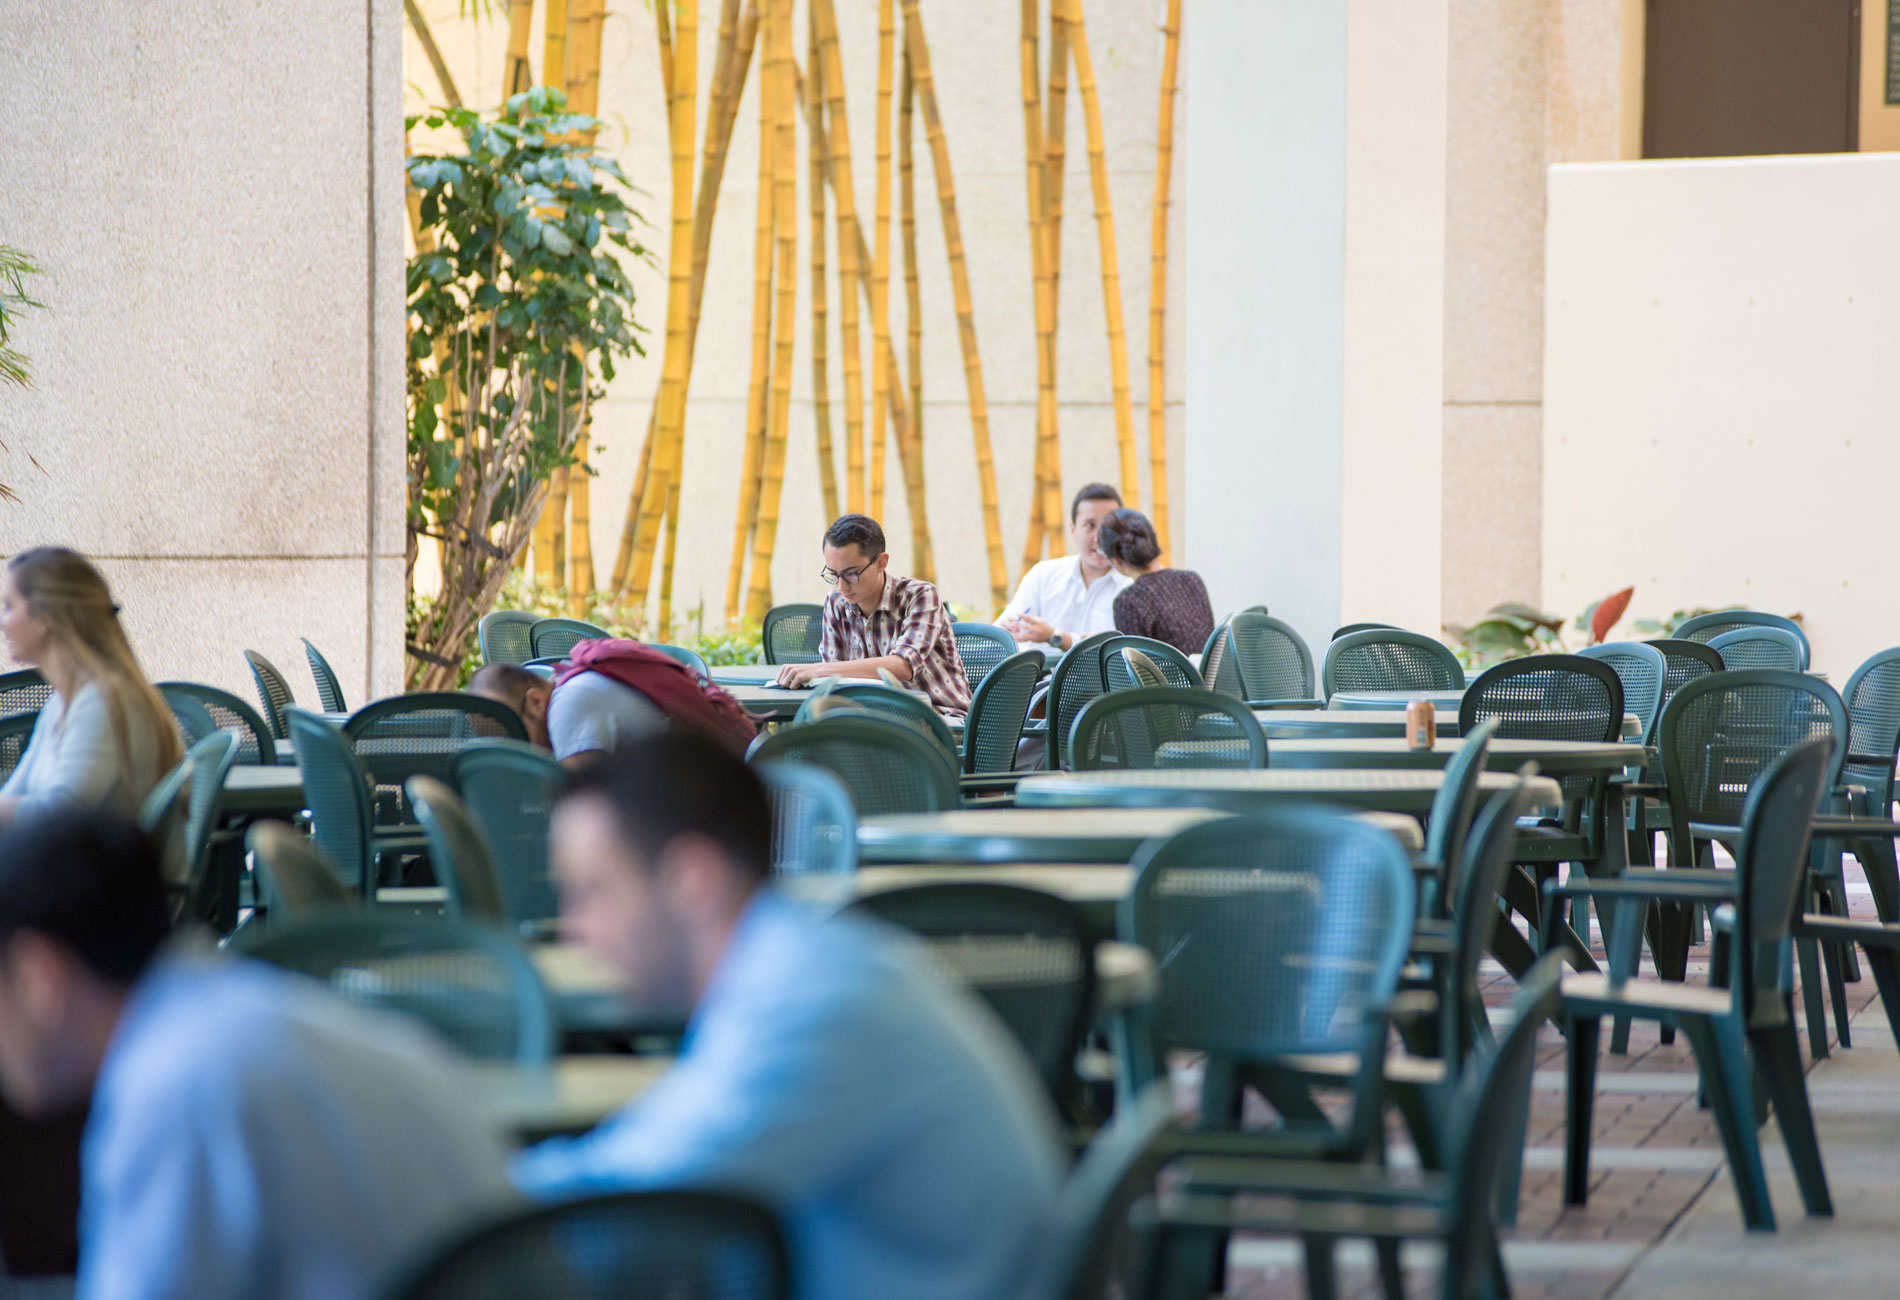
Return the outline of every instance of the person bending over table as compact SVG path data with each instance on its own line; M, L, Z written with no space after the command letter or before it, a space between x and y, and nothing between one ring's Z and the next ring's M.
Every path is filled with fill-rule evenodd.
M145 676L120 623L116 605L103 575L81 555L65 548L43 547L22 552L9 561L0 595L0 629L13 660L38 667L54 692L39 714L26 751L0 791L0 826L41 814L67 803L134 815L155 785L183 756L178 726L167 704Z
M1115 630L1113 600L1130 585L1131 579L1116 571L1098 543L1097 528L1100 520L1122 505L1117 489L1103 483L1090 483L1081 488L1072 500L1069 538L1073 554L1037 562L1024 576L1013 598L998 617L997 623L1024 645L1045 643L1062 652L1087 636Z
M926 694L937 711L959 718L969 709L971 694L954 637L953 625L934 585L919 579L889 575L884 533L877 522L862 514L846 514L835 520L823 537L823 580L838 587L823 604L819 663L783 665L776 679L781 686L803 688L826 676L877 678L881 668L911 689Z
M672 731L578 773L551 816L550 864L560 895L563 930L605 960L640 1005L685 1014L688 1026L677 1063L645 1095L586 1136L542 1143L515 1157L516 1186L536 1198L668 1187L714 1188L754 1196L775 1209L788 1234L796 1294L836 1300L999 1300L1016 1295L1029 1253L1043 1237L1063 1168L1055 1116L1027 1058L1002 1024L966 991L930 976L907 937L849 913L829 916L781 897L769 883L772 816L760 780L739 758L697 735Z
M323 1300L375 1294L389 1272L448 1232L515 1201L500 1140L455 1082L455 1065L423 1032L395 1018L349 1006L315 981L168 936L170 911L156 848L130 820L67 807L0 836L0 1088L18 1110L42 1114L91 1098L83 1150L78 1299Z
M1200 653L1215 627L1209 597L1202 579L1192 571L1169 568L1160 562L1160 547L1151 523L1140 512L1126 508L1113 511L1099 524L1100 545L1119 572L1133 580L1114 600L1115 625L1121 633L1162 641L1189 655Z

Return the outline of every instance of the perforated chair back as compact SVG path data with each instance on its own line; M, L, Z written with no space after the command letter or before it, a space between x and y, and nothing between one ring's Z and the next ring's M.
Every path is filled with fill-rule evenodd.
M415 776L406 783L406 794L427 836L437 879L446 888L449 913L471 921L505 926L509 920L490 848L461 800L446 784L428 776Z
M1770 670L1741 670L1709 675L1681 686L1665 708L1658 725L1658 745L1670 794L1670 807L1676 843L1686 851L1692 823L1734 828L1740 824L1747 793L1758 777L1787 752L1809 740L1826 739L1833 748L1828 784L1837 780L1848 736L1847 714L1839 695L1828 685L1801 673Z
M1047 727L1046 765L1053 770L1068 767L1067 742L1076 716L1086 704L1108 690L1100 651L1103 644L1119 635L1110 631L1086 637L1074 644L1054 665L1046 698Z
M1174 1121L1173 1098L1164 1080L1147 1086L1130 1105L1118 1106L1113 1121L1095 1134L1060 1190L1036 1269L1048 1281L1023 1293L1061 1300L1117 1300L1128 1293L1117 1286L1115 1263L1124 1255L1121 1244L1129 1229L1130 1208L1152 1190L1156 1172L1166 1159L1165 1138Z
M1744 1014L1755 1017L1755 998L1774 998L1779 1005L1792 989L1792 967L1784 959L1808 878L1811 823L1831 783L1829 773L1835 761L1831 739L1820 737L1793 746L1761 773L1749 791L1742 813L1742 834L1736 857L1739 888L1736 979L1732 985L1742 994Z
M566 658L576 644L584 640L608 638L610 634L607 630L583 621L569 618L544 618L536 621L530 629L531 659Z
M1805 632L1798 623L1785 617L1758 611L1735 609L1711 612L1687 620L1677 626L1673 638L1707 644L1722 634L1742 628L1777 628L1793 634L1800 643L1802 659L1800 667L1804 671L1808 666L1810 649Z
M926 938L923 951L934 967L977 993L997 1014L1023 1048L1059 1107L1072 1103L1078 1090L1075 1061L1092 1016L1095 984L1094 943L1086 920L1071 902L1040 891L990 882L926 884L869 894L856 907Z
M1322 694L1327 698L1342 691L1407 690L1458 690L1466 685L1464 670L1450 649L1431 637L1394 629L1372 629L1345 634L1332 642L1326 651L1322 673Z
M1307 700L1314 698L1315 676L1312 654L1303 639L1291 625L1267 614L1241 613L1230 619L1232 651L1245 699L1252 701L1284 701Z
M785 1300L790 1294L790 1273L784 1236L769 1209L728 1194L697 1191L640 1191L571 1199L518 1211L475 1228L447 1245L384 1297L389 1300Z
M772 813L772 868L775 875L787 877L852 872L857 868L857 813L850 793L834 773L820 766L788 761L760 761L753 768L764 785Z
M1900 647L1876 652L1855 670L1842 693L1850 722L1848 753L1843 770L1844 782L1869 790L1868 806L1873 815L1886 816L1892 803L1897 751L1900 747Z
M568 782L568 771L547 752L522 741L498 739L474 741L454 757L452 765L453 784L489 848L505 915L519 926L546 921L558 915L558 895L548 875L548 835L552 812Z
M814 604L786 604L769 609L762 623L762 642L766 664L818 663L822 629L822 606Z
M326 659L308 639L302 640L310 670L317 689L322 711L334 714L343 714L349 711L338 677Z
M1245 698L1240 678L1232 656L1228 622L1223 622L1215 628L1204 645L1201 657L1200 669L1205 687L1236 698Z
M1170 1046L1223 1054L1242 1060L1267 1060L1287 1054L1360 1050L1367 1013L1390 1002L1410 943L1414 916L1412 872L1405 850L1390 832L1353 817L1321 808L1291 806L1200 823L1140 852L1133 891L1122 903L1119 934L1156 955L1160 987L1152 1008L1158 1036Z
M485 615L478 624L478 640L484 664L507 663L522 664L535 657L531 630L541 616L530 611L512 610L498 610Z
M1777 669L1791 671L1804 671L1806 666L1804 647L1796 635L1784 629L1769 627L1746 627L1732 630L1711 638L1707 644L1721 656L1726 669Z
M373 896L374 868L372 844L374 804L368 776L343 731L321 715L292 706L285 712L303 784L305 806L311 817L313 839L322 852L356 882L363 897Z
M168 864L168 874L183 890L186 916L208 916L212 900L207 886L209 849L213 832L217 829L224 796L224 782L234 764L239 741L230 731L214 730L193 743L179 764L154 787L140 807L138 821L143 831L180 856Z
M1403 630L1396 625L1374 622L1356 622L1341 626L1333 632L1331 639L1335 641L1343 637L1357 632L1375 630Z
M52 697L52 688L37 668L27 668L0 674L0 719L22 714L37 714Z
M1169 686L1203 689L1202 677L1185 655L1173 646L1150 638L1130 636L1116 636L1102 642L1098 652L1103 670L1105 687L1109 692L1122 691L1148 686Z
M795 718L798 723L809 722L820 713L819 707L807 710L806 706L839 703L856 710L894 719L917 731L940 749L954 767L957 762L957 742L947 723L926 697L919 693L878 683L866 683L837 687L834 692L807 700Z
M697 675L703 678L709 677L709 667L703 656L690 648L662 643L648 643L648 648L663 653L688 667Z
M323 981L348 1001L407 1014L434 1029L443 1039L473 1058L514 1061L521 1066L545 1067L555 1048L556 1022L549 995L527 951L494 929L449 918L370 909L350 913L324 912L281 926L271 926L254 937L241 930L229 946L240 953Z
M1711 673L1725 671L1726 667L1719 654L1702 643L1673 638L1657 638L1645 642L1663 655L1665 663L1665 677L1658 708L1658 719L1676 690L1688 682Z
M1076 771L1170 768L1262 768L1268 765L1268 743L1255 717L1244 703L1205 689L1161 687L1110 693L1091 701L1077 716L1068 743L1071 764Z
M972 691L999 665L1020 651L1012 634L993 624L972 622L958 622L953 625L953 634L968 683Z
M1013 654L987 672L974 691L966 720L962 757L962 772L969 774L1013 771L1030 701L1042 676L1043 654L1037 650L1028 650Z
M38 721L39 714L35 711L8 715L0 718L0 782L10 776L23 757Z
M402 824L412 820L401 797L402 784L414 775L426 775L449 783L455 756L478 739L509 739L526 742L528 737L519 713L503 703L466 692L417 692L372 702L349 718L342 731L378 789L377 811L379 824Z
M1459 712L1461 733L1486 717L1498 719L1500 739L1538 739L1613 743L1621 738L1625 710L1621 680L1609 664L1575 655L1536 655L1501 663L1483 672L1463 694ZM1565 800L1581 800L1594 794L1607 777L1601 775L1569 777L1560 782Z
M215 731L228 731L237 738L237 762L248 765L276 765L278 760L274 734L267 722L241 698L213 686L184 682L160 682L157 688L172 710L186 744L190 746Z
M889 813L942 811L960 806L956 770L938 745L910 726L896 719L854 712L784 729L758 739L749 752L753 762L783 760L813 764L831 771L846 787L861 818Z
M1443 918L1453 900L1452 876L1459 868L1476 809L1479 778L1485 769L1489 746L1499 727L1497 719L1486 719L1462 737L1457 751L1447 763L1443 781L1433 799L1426 830L1424 860L1437 865L1447 887L1441 891L1431 891L1432 914Z
M1449 979L1440 986L1450 1002L1439 1011L1440 1057L1456 1069L1476 1043L1475 1025L1483 1019L1483 1002L1477 979L1501 916L1498 898L1513 867L1519 819L1528 812L1531 802L1528 780L1536 774L1535 764L1526 764L1513 787L1493 797L1478 814L1465 841L1451 886L1454 953Z
M284 675L265 657L255 651L245 650L244 657L251 673L260 704L260 712L275 740L289 740L289 733L284 721L283 710L296 702Z
M1616 673L1623 686L1625 712L1638 718L1642 741L1649 743L1653 737L1655 721L1659 715L1668 665L1663 655L1654 645L1637 642L1617 642L1593 646L1579 651L1580 656L1604 662Z
M346 884L339 866L329 860L308 836L279 821L255 822L246 833L246 846L253 856L267 918L273 925L307 916L314 911L355 906L359 901L353 888Z

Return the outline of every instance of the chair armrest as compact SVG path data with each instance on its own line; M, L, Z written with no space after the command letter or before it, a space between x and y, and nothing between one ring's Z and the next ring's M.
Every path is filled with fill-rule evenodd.
M1639 781L1613 775L1609 779L1609 784L1616 786L1626 797L1667 799L1669 795L1668 787L1664 783Z
M1858 817L1834 814L1822 814L1815 817L1812 824L1813 834L1818 837L1878 839L1900 837L1900 822L1876 817Z
M1446 1196L1450 1181L1447 1175L1426 1170L1405 1181L1396 1181L1391 1170L1381 1166L1284 1160L1241 1156L1189 1155L1170 1162L1169 1172L1182 1174L1188 1186L1321 1199L1349 1199L1378 1204L1434 1204Z
M1013 791L1024 776L1036 774L1030 772L1015 771L1009 772L959 774L959 785L962 793L969 794L1007 793Z
M1889 924L1809 913L1797 917L1793 927L1794 936L1853 943L1872 948L1900 950L1900 925Z
M1558 897L1596 897L1617 899L1686 902L1729 902L1736 896L1737 888L1733 872L1697 871L1699 878L1680 879L1692 875L1689 869L1668 869L1653 873L1659 878L1653 881L1640 879L1633 875L1611 880L1571 882L1547 881L1542 889L1547 900ZM1724 880L1709 877L1729 877Z
M1424 988L1398 992L1386 1005L1387 1020L1396 1025L1410 1024L1435 1017L1439 1012L1440 1001L1436 992Z
M1454 954L1455 948L1453 937L1449 933L1439 932L1423 932L1415 931L1410 942L1410 953L1414 956L1448 957Z

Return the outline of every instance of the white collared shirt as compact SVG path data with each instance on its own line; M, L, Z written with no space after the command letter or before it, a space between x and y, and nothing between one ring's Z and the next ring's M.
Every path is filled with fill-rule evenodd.
M1058 630L1072 634L1078 640L1094 634L1116 630L1113 608L1115 597L1133 583L1113 568L1090 584L1084 585L1079 557L1072 555L1040 561L1025 574L1012 600L998 618L999 624L1027 613L1048 622Z

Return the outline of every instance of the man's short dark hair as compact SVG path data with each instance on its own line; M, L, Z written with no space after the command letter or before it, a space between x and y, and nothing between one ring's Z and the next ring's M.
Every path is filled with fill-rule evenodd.
M867 560L874 560L886 550L885 534L878 522L863 514L846 514L837 518L826 531L823 541L824 545L840 549L856 545Z
M1079 506L1086 501L1111 501L1119 508L1122 504L1122 499L1117 489L1106 483L1094 482L1085 485L1079 489L1072 500L1071 511L1071 526L1075 523L1079 513Z
M93 809L65 808L32 818L0 836L0 943L23 931L39 932L70 948L93 975L127 987L141 975L170 932L172 911L163 877L162 857L156 844L131 819Z
M596 797L607 803L625 835L646 861L654 861L671 841L683 834L699 834L720 844L745 876L762 880L771 870L772 813L762 782L744 761L720 743L690 731L675 730L623 748L575 774L563 798Z
M1098 542L1105 555L1137 569L1145 568L1159 558L1160 546L1152 525L1140 511L1121 508L1104 517L1098 527Z
M545 687L551 685L548 680L521 666L509 663L493 663L485 666L475 673L468 683L468 691L505 701L518 713L522 712L528 691L537 687Z

